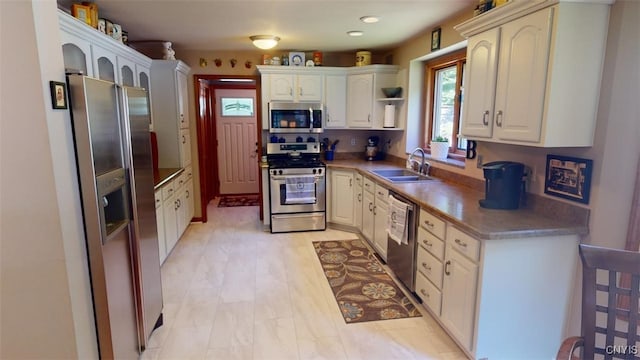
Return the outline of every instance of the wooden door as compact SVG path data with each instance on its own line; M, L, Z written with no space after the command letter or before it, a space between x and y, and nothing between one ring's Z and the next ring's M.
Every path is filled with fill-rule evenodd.
M347 97L349 100L347 104L347 122L350 127L361 127L365 128L372 127L373 90L373 74L358 74L356 75L349 75L347 81Z
M259 192L257 145L256 90L234 89L215 89L216 108L217 149L218 167L221 194L251 194Z

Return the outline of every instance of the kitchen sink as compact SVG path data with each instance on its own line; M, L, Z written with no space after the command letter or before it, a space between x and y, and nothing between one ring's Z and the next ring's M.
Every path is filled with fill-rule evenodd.
M383 170L372 170L373 173L382 177L390 181L395 183L402 182L418 182L431 180L435 179L427 175L423 175L413 171L405 169L385 169Z

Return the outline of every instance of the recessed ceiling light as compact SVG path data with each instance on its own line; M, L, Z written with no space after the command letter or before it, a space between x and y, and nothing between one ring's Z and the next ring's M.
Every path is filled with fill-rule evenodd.
M364 16L360 18L361 21L365 23L375 23L379 21L379 18L375 16Z
M349 31L346 33L350 36L354 37L358 37L363 35L363 32L361 31Z

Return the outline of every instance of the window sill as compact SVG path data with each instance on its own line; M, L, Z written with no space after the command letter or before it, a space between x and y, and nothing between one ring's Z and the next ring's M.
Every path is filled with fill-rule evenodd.
M427 158L432 162L436 162L445 164L453 166L464 169L465 167L465 157L460 155L449 153L447 159L438 159L434 158L429 154L427 154Z

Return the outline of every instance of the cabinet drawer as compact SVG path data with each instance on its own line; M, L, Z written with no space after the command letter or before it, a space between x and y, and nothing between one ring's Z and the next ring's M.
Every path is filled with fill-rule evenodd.
M422 227L418 227L418 244L435 256L435 257L443 261L444 257L444 247L445 249L444 241L438 238L434 235L430 233Z
M389 194L388 189L384 188L380 184L376 184L375 187L375 192L376 202L381 201L385 203L388 203L388 198Z
M371 192L369 193L374 193L375 189L375 182L370 179L366 177L364 177L364 184L363 186L365 190Z
M474 261L478 261L480 253L480 242L477 240L457 229L450 226L447 236L447 242L451 244L451 246L469 258Z
M175 185L176 180L172 180L164 185L162 188L162 198L164 202L176 192Z
M162 204L162 191L163 190L159 189L154 192L155 204L155 208L159 208Z
M363 185L363 176L361 174L357 173L355 173L355 180L356 184L362 187Z
M416 293L423 301L423 305L433 312L436 316L440 316L441 310L441 292L432 284L429 281L421 272L417 272L416 277Z
M182 187L186 182L186 172L183 171L174 181L174 185L175 191L177 191L181 189Z
M432 282L438 289L442 289L442 284L443 266L440 260L437 259L431 254L421 247L418 247L416 268Z
M420 225L430 232L436 236L441 239L445 239L445 229L446 225L444 221L438 218L433 215L422 209L420 211Z

